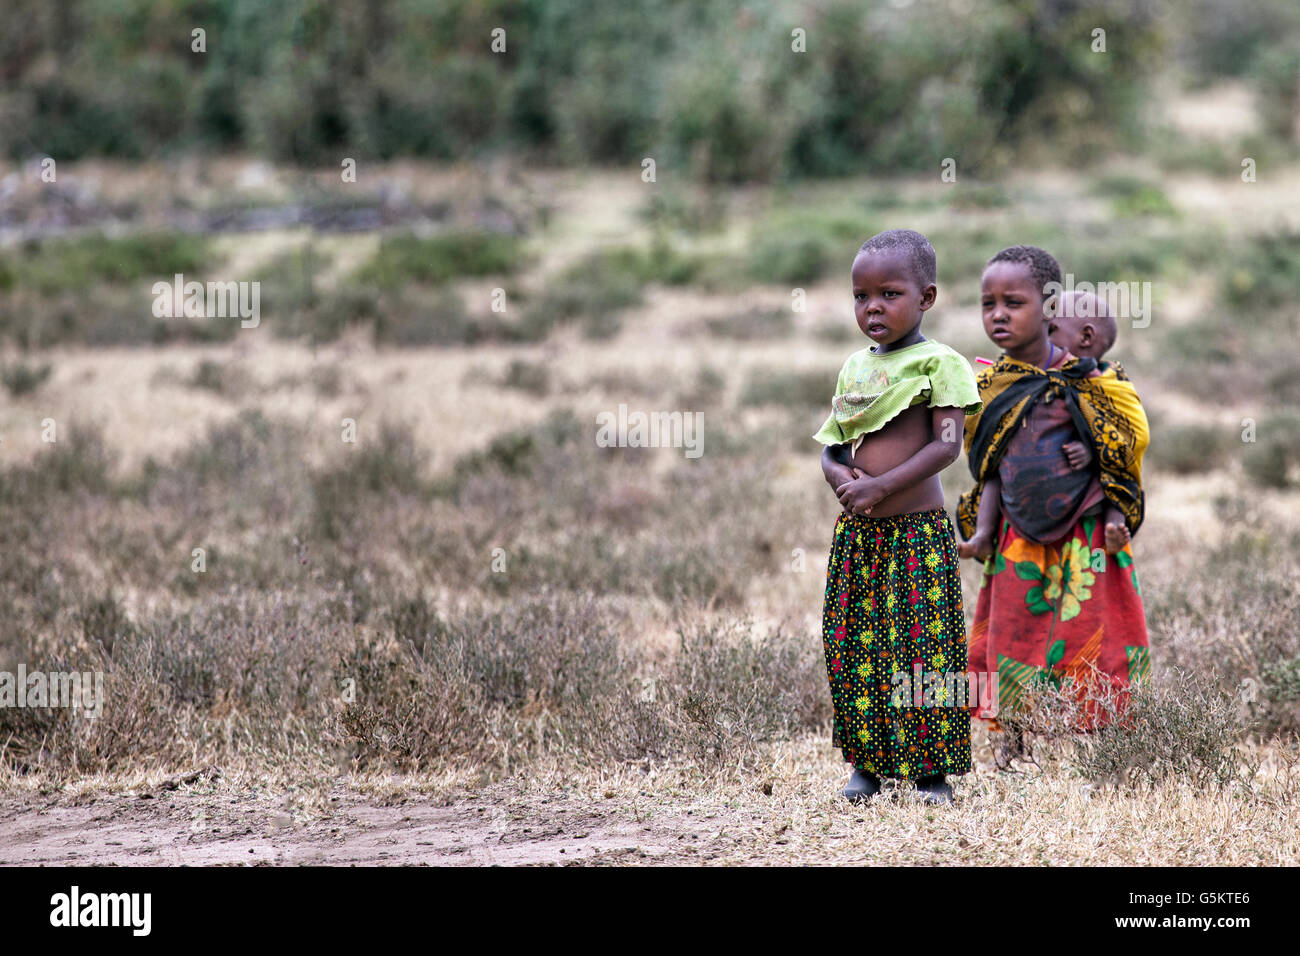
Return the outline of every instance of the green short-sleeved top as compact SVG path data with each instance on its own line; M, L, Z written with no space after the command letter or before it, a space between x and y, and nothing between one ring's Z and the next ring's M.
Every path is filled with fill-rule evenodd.
M881 429L908 407L924 403L931 407L959 407L968 415L979 412L982 407L975 378L969 364L959 353L939 342L927 340L879 355L869 348L856 352L847 359L839 375L829 417L814 437L825 445L850 443L855 450L863 436Z

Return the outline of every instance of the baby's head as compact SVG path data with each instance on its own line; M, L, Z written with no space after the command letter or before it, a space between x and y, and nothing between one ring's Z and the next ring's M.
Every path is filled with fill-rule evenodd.
M1117 336L1117 324L1105 301L1092 293L1072 290L1061 295L1056 311L1049 324L1048 335L1053 344L1081 357L1091 357L1098 360L1113 346Z
M983 325L990 339L1005 351L1014 355L1023 351L1047 347L1047 323L1054 315L1055 297L1048 294L1050 287L1060 288L1062 276L1058 261L1043 249L1034 246L1018 245L1001 250L990 259L981 277L981 304Z
M863 244L853 262L851 274L856 319L861 331L877 344L877 351L887 351L896 344L908 344L918 335L923 313L933 305L937 292L937 269L934 248L923 235L912 230L894 229L877 234Z

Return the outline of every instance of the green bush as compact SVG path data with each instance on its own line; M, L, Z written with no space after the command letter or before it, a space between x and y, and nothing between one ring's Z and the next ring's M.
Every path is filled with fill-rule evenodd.
M1228 3L1217 0L1191 0L1184 15L1179 18L1184 52L1193 78L1208 80L1218 77L1248 75L1260 60L1300 28L1300 12L1290 0L1234 0Z
M294 1L260 7L245 0L192 0L143 8L134 0L108 0L50 17L35 0L14 0L16 29L0 39L7 70L3 150L15 158L38 151L64 159L90 155L146 157L211 147L336 168L342 156L416 156L467 161L505 149L551 164L634 164L655 157L662 183L682 174L717 183L873 172L936 170L943 157L959 157L963 174L1006 165L1023 149L1047 142L1060 154L1089 157L1136 142L1136 116L1162 39L1149 2L1005 2L976 8L929 0L902 6L866 6L846 0L817 5L727 0L709 6L645 0L603 10L577 0L372 4L370 0ZM1111 32L1105 56L1091 53L1087 37L1099 22ZM187 39L196 22L208 29L208 52L192 53ZM507 50L494 53L487 40L498 25L509 25ZM793 24L807 30L807 53L791 50Z
M32 288L45 295L87 290L101 284L119 285L144 280L172 282L176 273L186 274L186 280L205 280L217 263L207 238L183 233L163 232L145 232L118 238L96 235L68 239L30 240L23 244L12 267L18 286Z
M1171 217L1178 215L1176 208L1161 188L1140 178L1126 175L1101 177L1094 185L1093 193L1110 198L1116 215L1127 218L1139 218L1156 216Z
M987 210L1008 207L1011 203L1011 198L1006 187L999 183L977 184L962 183L959 179L960 185L951 192L950 207L956 210ZM897 197L881 197L882 203L890 207L896 207Z
M773 233L758 237L746 254L747 273L756 280L775 284L796 285L813 283L826 274L833 259L838 255L843 258L843 250L829 238L823 236Z
M488 275L509 275L521 265L520 240L514 236L488 232L456 232L427 238L420 238L409 233L383 239L374 257L353 275L352 281L389 290L414 282L437 285L456 279Z
M726 224L728 210L726 195L723 191L705 188L690 194L659 183L638 212L639 219L646 224L659 229L676 230L694 235L719 232Z
M598 339L612 337L621 329L621 311L641 302L642 290L652 272L646 258L638 250L626 249L593 254L555 277L529 307L514 334L525 340L537 340L545 337L553 327L568 321L579 320L586 336Z
M1297 118L1297 104L1300 100L1300 40L1296 39L1296 30L1300 29L1300 15L1297 15L1288 41L1267 48L1258 57L1252 70L1255 81L1258 107L1263 128L1270 134L1285 143L1294 143L1300 136L1300 122Z
M1295 304L1296 291L1300 286L1300 232L1280 231L1274 233L1254 236L1222 261L1219 296L1226 304L1249 299L1254 307L1261 309Z
M792 286L812 283L834 270L841 270L847 280L853 259L861 243L875 231L863 219L838 212L807 211L801 212L782 209L762 220L752 231L750 241L743 254L743 268L750 277L758 281Z

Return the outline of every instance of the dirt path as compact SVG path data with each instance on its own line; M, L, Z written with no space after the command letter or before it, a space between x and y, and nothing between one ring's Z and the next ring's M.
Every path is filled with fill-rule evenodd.
M499 782L476 790L420 792L396 783L390 792L334 790L286 804L286 789L200 785L148 792L0 796L0 865L594 865L701 864L1034 865L1295 865L1300 862L1300 826L1294 781L1262 782L1256 795L1205 792L1185 785L1129 794L1097 790L1063 774L977 774L957 785L957 806L941 809L923 805L911 791L896 791L866 807L851 807L837 797L839 769L830 767L716 789L693 789L676 781L645 781L644 788L613 781L580 789L565 783L527 788Z
M589 809L569 804L535 812L470 798L445 806L418 799L394 806L377 806L360 798L342 798L326 818L298 824L289 814L226 799L223 811L197 798L177 796L165 800L110 796L86 803L0 801L0 865L426 865L561 864L581 862L648 862L648 858L698 860L718 825L682 814L641 823L611 809Z
M68 865L689 865L1063 865L1294 866L1300 863L1300 771L1290 750L1261 751L1259 772L1249 789L1208 790L1175 780L1154 790L1109 788L1086 782L1056 764L1004 773L993 770L980 732L975 771L954 780L955 806L940 808L924 804L912 788L891 785L869 805L850 806L838 794L846 775L821 734L774 747L771 764L707 777L694 764L597 768L539 767L527 775L490 781L457 772L441 775L278 773L209 767L168 776L92 777L41 790L39 781L17 781L0 792L0 865Z

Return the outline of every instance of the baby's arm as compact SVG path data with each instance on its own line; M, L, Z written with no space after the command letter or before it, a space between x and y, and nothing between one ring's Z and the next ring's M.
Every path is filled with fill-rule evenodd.
M957 548L960 558L973 558L980 561L987 561L993 554L995 532L1000 512L1000 478L995 474L984 482L976 524L976 531L968 541L958 543Z
M846 509L853 513L868 514L874 505L903 489L913 486L938 473L957 459L960 454L965 414L961 408L943 406L932 409L931 440L900 464L879 476L871 477L854 468L852 474L856 477L837 488L837 495Z

